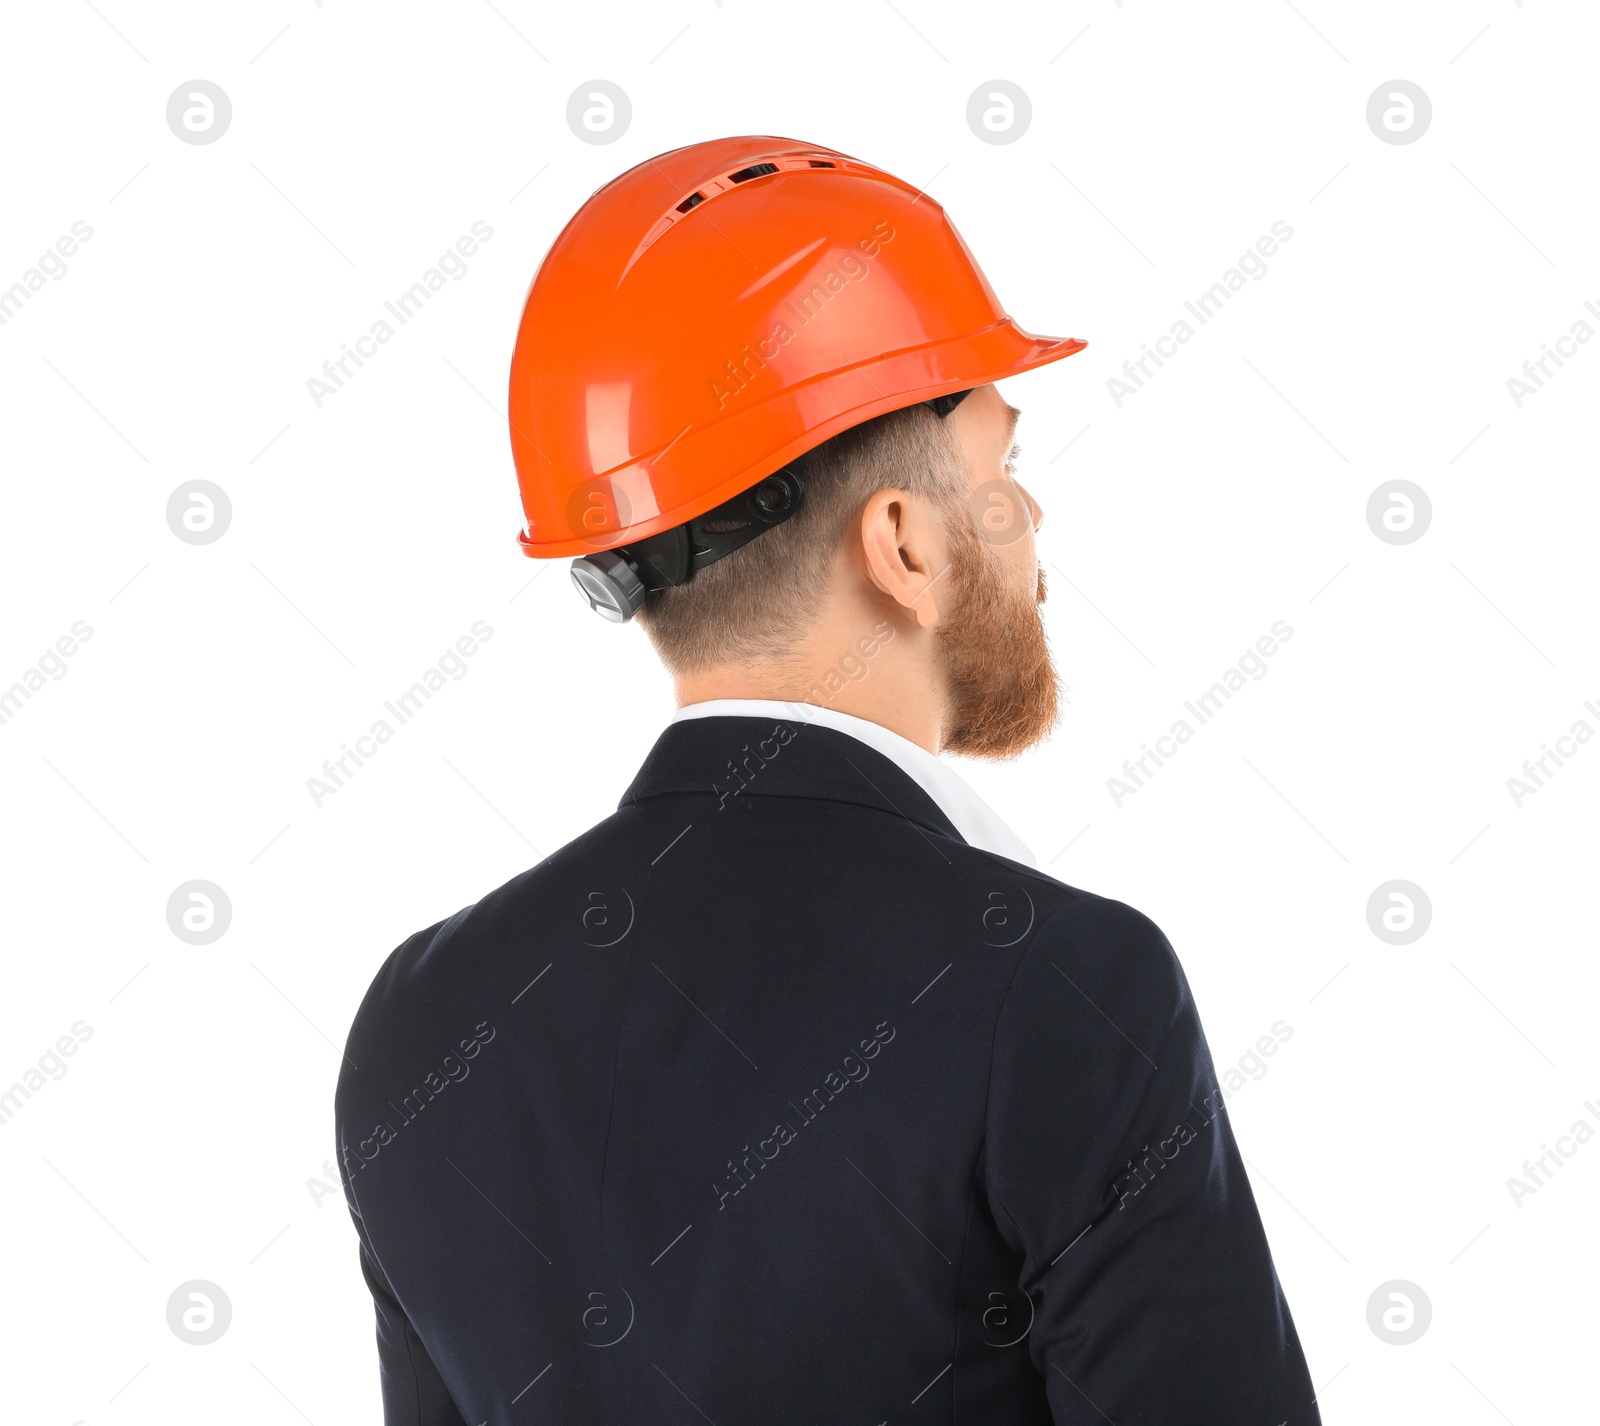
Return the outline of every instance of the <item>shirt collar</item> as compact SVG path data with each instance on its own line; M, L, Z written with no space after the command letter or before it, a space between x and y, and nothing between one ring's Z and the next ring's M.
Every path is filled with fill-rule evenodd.
M881 725L845 712L809 704L750 699L717 699L686 705L676 712L673 723L718 716L770 718L794 724L823 726L853 737L893 762L926 792L968 844L1028 866L1038 865L1032 851L951 767L919 745Z

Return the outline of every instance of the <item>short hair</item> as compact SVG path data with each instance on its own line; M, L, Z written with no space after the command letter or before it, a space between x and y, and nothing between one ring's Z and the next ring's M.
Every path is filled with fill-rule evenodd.
M805 465L803 502L796 515L692 575L685 584L649 593L638 616L664 664L676 675L740 660L782 660L791 653L820 611L820 602L843 538L867 501L877 491L894 487L932 500L947 517L961 508L966 484L960 447L947 422L920 403L875 417L814 447Z

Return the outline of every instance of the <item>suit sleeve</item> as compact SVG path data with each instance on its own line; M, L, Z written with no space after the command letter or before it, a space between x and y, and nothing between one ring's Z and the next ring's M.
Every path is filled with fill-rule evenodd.
M384 1426L467 1426L443 1379L399 1301L371 1244L352 1183L346 1183L346 1199L359 1237L361 1270L374 1302Z
M1020 964L997 1023L985 1146L984 1185L998 1229L1022 1262L1019 1284L1035 1305L1029 1346L1059 1426L1281 1426L1315 1426L1320 1420L1300 1344L1274 1268L1187 981L1166 938L1151 921L1119 902L1084 897L1055 914L1039 929Z

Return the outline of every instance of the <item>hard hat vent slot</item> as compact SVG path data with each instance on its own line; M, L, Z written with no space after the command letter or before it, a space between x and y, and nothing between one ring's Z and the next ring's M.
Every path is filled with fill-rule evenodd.
M809 160L809 166L815 168L833 168L837 166L833 161L814 160Z
M675 207L678 213L686 213L706 199L704 193L696 191Z
M778 171L777 165L770 163L759 163L728 175L730 182L737 184Z

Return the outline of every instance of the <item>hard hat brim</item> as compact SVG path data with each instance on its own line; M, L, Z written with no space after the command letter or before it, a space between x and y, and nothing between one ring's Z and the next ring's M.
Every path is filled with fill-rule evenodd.
M1006 318L976 332L940 342L893 351L830 372L698 428L691 426L659 451L625 463L586 482L608 509L629 512L629 519L593 536L538 541L525 530L517 532L522 553L536 559L592 554L660 533L710 510L838 433L883 414L935 397L1003 380L1078 353L1088 344L1080 339L1033 335ZM692 498L669 504L666 492L684 489L683 471L732 468L739 473L718 486L702 489ZM753 460L748 453L775 424L775 419L804 435Z

